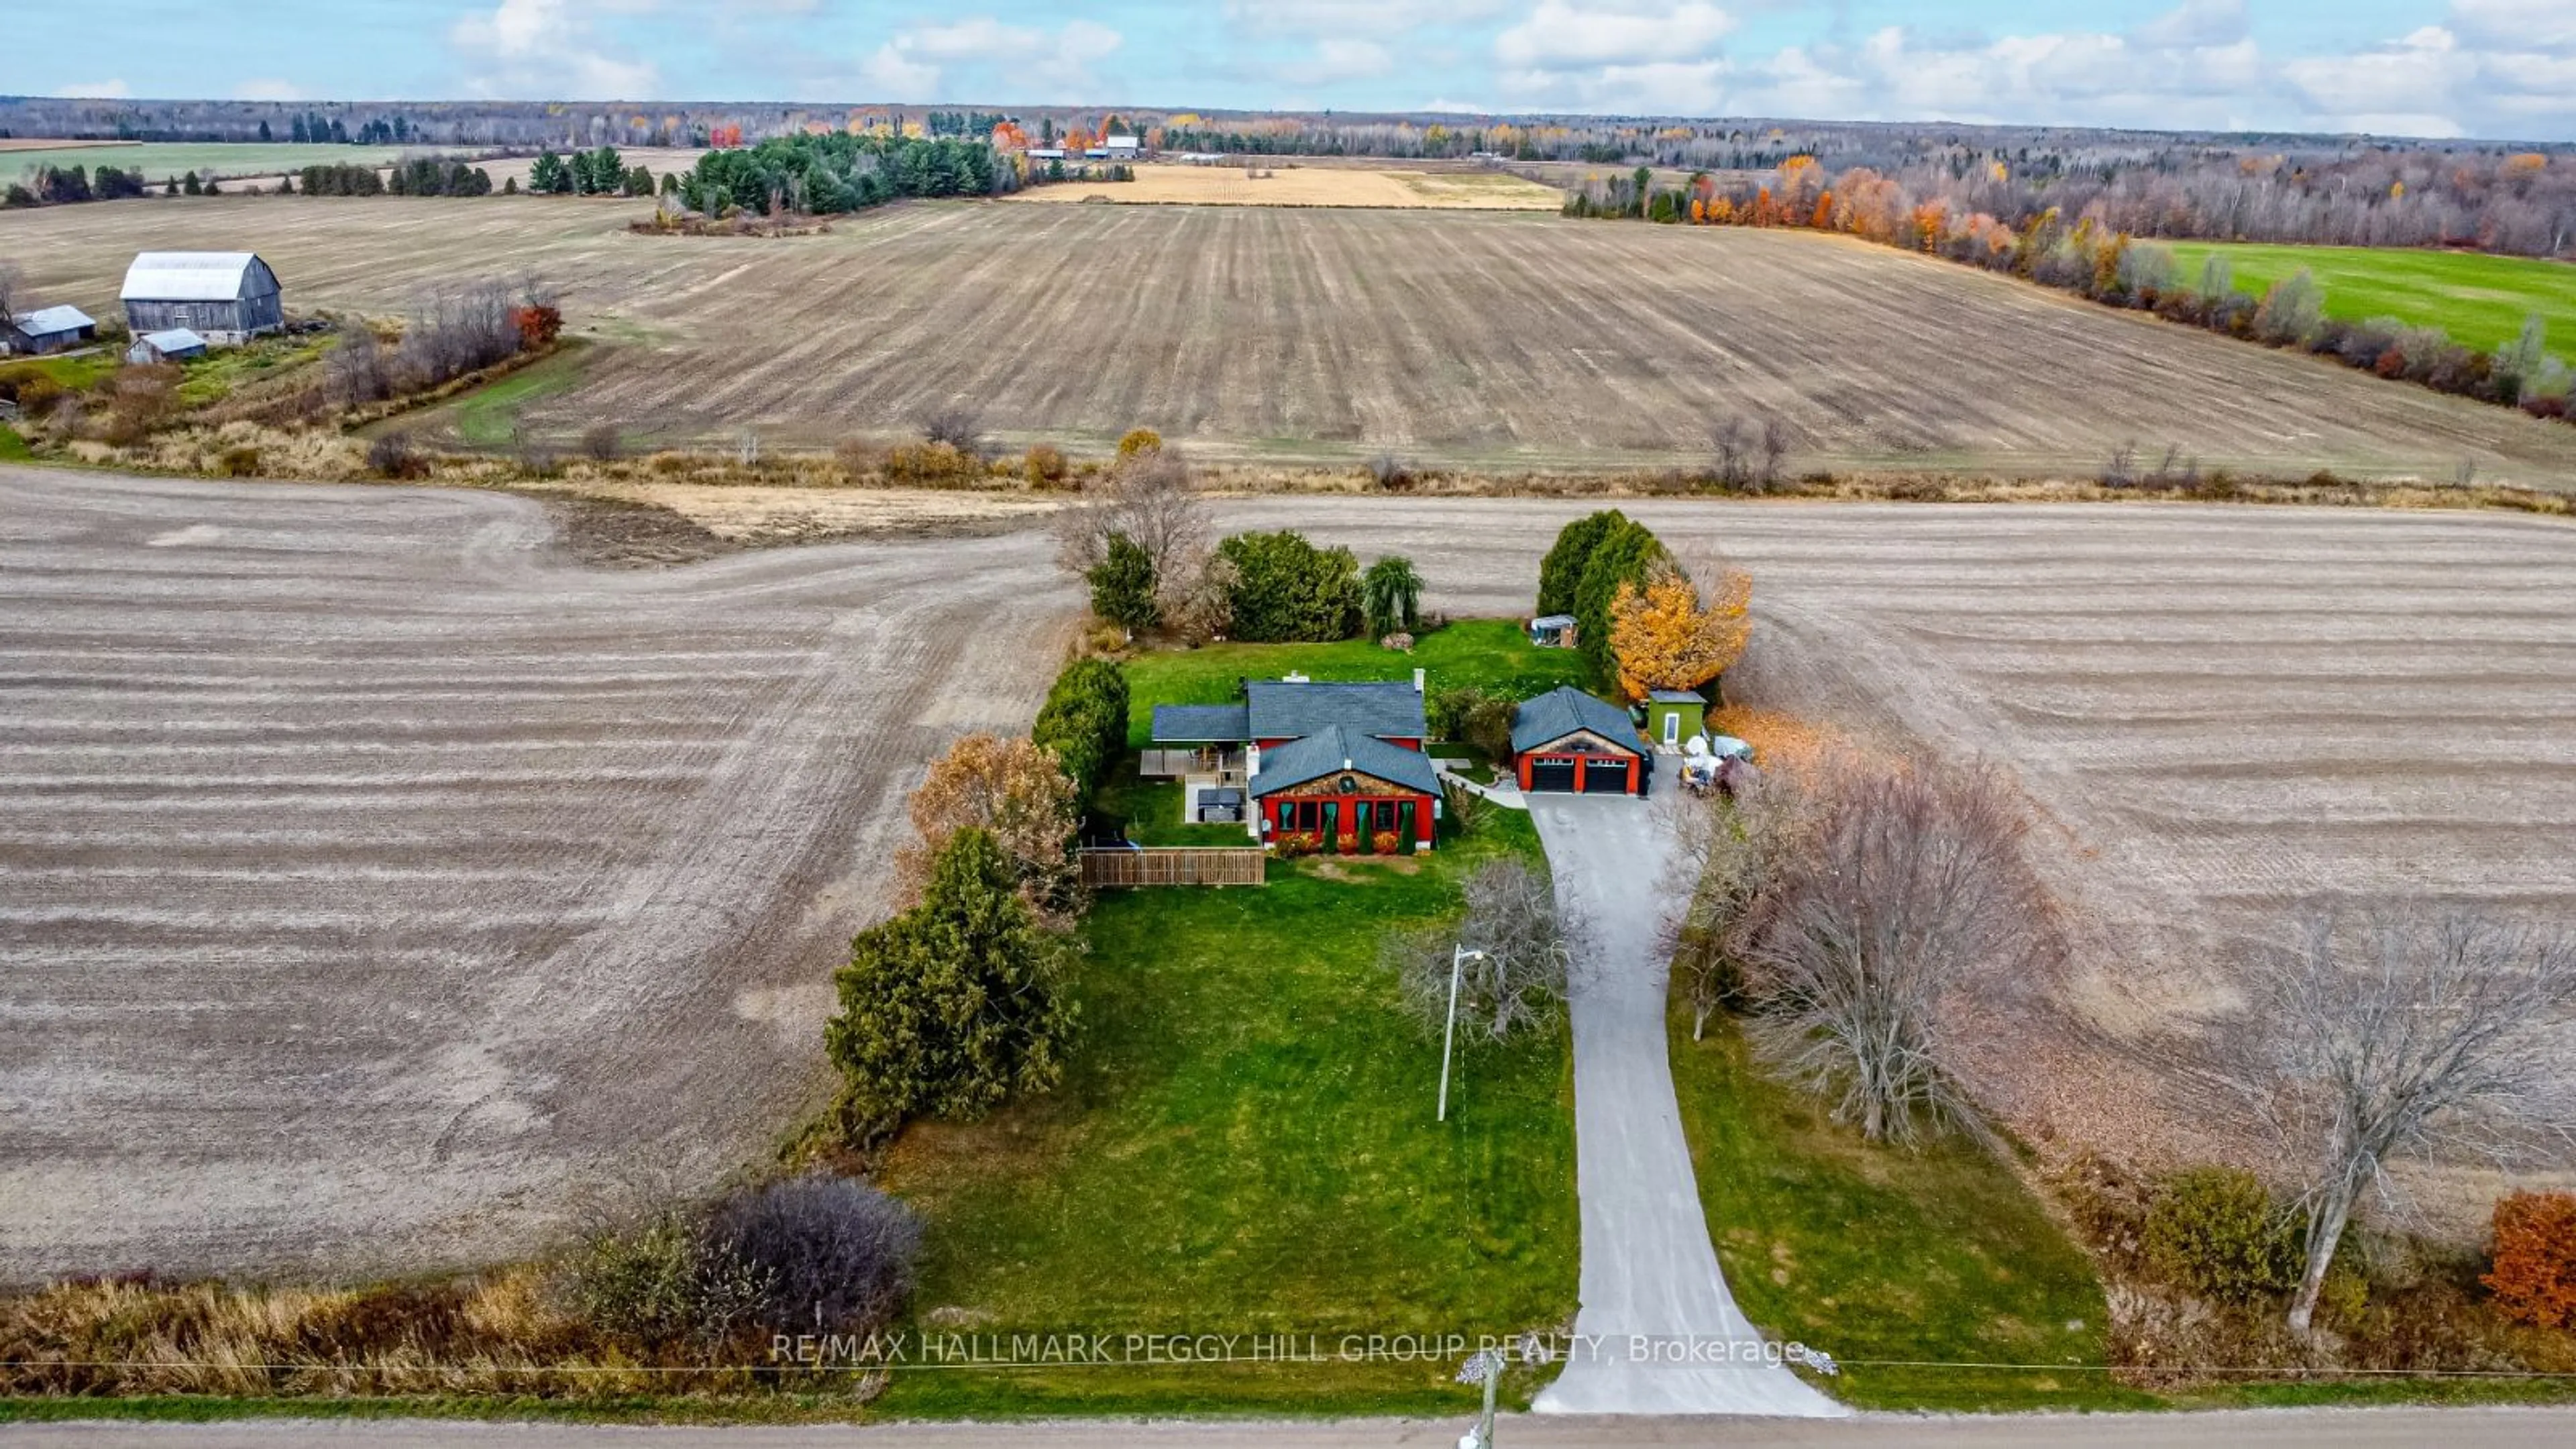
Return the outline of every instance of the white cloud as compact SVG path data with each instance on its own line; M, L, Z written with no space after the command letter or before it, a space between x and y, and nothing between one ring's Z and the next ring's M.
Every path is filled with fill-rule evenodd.
M884 43L860 65L861 78L885 100L920 102L951 99L949 73L957 69L985 71L991 85L1006 88L1011 97L1043 102L1096 100L1100 83L1095 68L1119 50L1124 40L1117 30L1090 20L1072 20L1055 30L1011 24L987 16L906 28Z
M1407 34L1431 26L1454 27L1487 19L1505 9L1504 0L1228 0L1223 9L1228 26L1259 34L1326 37L1353 36L1381 39Z
M643 13L657 8L657 0L499 0L492 11L462 16L450 30L450 40L475 68L466 77L467 88L479 94L588 100L652 98L659 89L659 70L648 60L621 57L597 32L594 16Z
M132 92L127 82L121 79L104 80L72 83L58 86L46 93L55 97L82 99L113 99L130 97Z
M279 79L262 78L243 81L234 88L235 99L250 101L283 102L305 99L300 91L290 83Z
M1495 59L1507 69L1545 74L1579 71L1587 67L1658 67L1710 58L1736 24L1731 14L1704 0L1543 0L1530 14L1495 38Z

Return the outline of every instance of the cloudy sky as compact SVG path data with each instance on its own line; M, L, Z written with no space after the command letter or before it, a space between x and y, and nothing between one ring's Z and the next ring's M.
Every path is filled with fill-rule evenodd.
M0 58L0 93L297 98L777 99L822 102L1080 103L1219 108L1635 113L1986 121L2576 139L2576 0L2099 0L2092 5L1985 0L1929 5L1869 0L1085 0L334 0L108 0L94 6L5 3L12 35Z

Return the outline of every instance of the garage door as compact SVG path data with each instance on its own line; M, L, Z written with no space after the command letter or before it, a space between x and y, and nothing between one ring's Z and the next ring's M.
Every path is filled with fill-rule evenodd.
M1626 793L1629 781L1630 761L1625 758L1612 759L1592 759L1584 762L1585 775L1584 786L1585 793Z
M1569 761L1533 760L1530 769L1530 790L1537 791L1571 792L1575 787L1575 765Z

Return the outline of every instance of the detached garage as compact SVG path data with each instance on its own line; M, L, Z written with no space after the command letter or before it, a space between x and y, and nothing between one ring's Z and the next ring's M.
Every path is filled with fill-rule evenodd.
M1623 709L1569 687L1561 687L1518 706L1511 736L1519 786L1526 792L1644 795L1648 792L1649 750Z

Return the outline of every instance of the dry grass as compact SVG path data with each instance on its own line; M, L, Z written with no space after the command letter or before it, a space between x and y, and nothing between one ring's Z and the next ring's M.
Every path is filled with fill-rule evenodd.
M1351 468L1390 452L1416 470L1494 474L1702 468L1721 419L1776 420L1792 434L1791 472L1957 474L2084 480L2124 443L2254 477L2338 473L2452 480L2467 461L2479 479L2557 489L2576 484L2576 429L2119 312L1948 264L1836 238L1748 229L1609 226L1528 215L1400 210L945 203L896 205L836 222L831 235L778 240L631 236L644 204L529 198L213 200L182 207L73 206L0 216L0 241L45 297L110 309L121 270L139 246L252 247L278 267L291 306L398 314L426 285L533 269L559 285L572 327L597 343L579 376L520 409L527 433L564 451L602 416L619 421L636 447L725 446L747 428L768 448L827 449L855 433L902 439L926 413L964 397L991 399L997 444L1051 443L1097 457L1131 426L1152 426L1206 462ZM1065 267L1065 257L1117 257L1118 266Z
M1334 168L1145 164L1136 167L1133 182L1084 181L1036 185L1008 199L1018 202L1048 204L1101 200L1125 204L1261 207L1480 210L1557 212L1564 201L1562 192L1502 173Z

